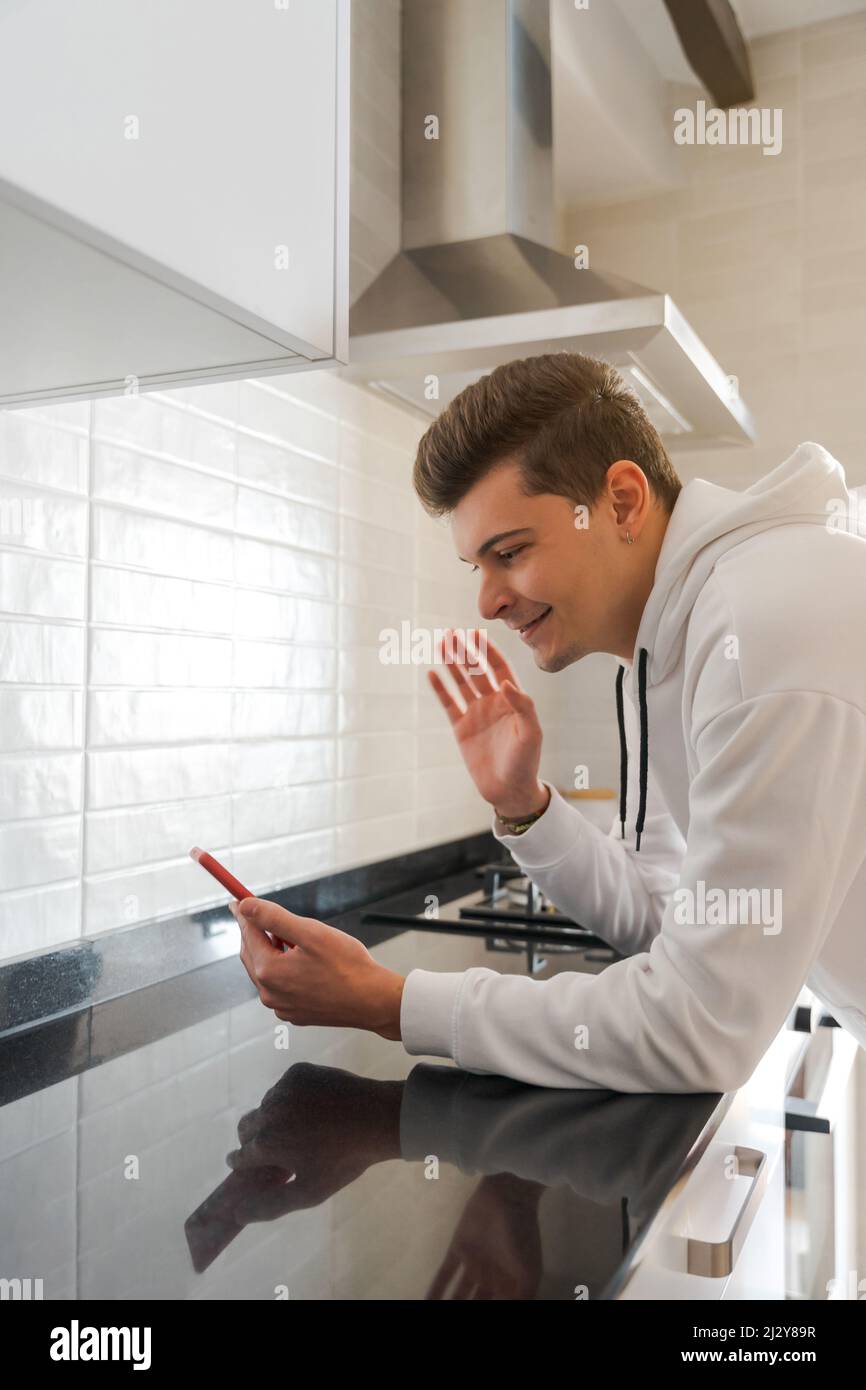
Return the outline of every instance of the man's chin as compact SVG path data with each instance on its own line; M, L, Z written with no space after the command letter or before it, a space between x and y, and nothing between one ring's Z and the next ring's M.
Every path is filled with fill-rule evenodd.
M573 646L566 650L557 649L547 650L539 648L532 649L536 666L541 670L547 673L556 673L582 659L587 653L582 649Z
M564 655L560 652L538 652L534 652L535 660L539 671L548 671L551 675L557 671L564 671L577 657Z

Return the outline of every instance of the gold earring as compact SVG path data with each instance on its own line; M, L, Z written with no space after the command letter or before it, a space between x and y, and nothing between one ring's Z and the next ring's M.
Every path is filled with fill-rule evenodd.
M633 544L633 539L631 536L630 531L627 530L626 534L626 538L629 545Z

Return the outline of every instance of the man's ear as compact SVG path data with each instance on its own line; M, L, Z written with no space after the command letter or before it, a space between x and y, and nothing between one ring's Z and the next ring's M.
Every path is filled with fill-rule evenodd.
M607 474L607 486L614 515L617 525L622 526L628 524L635 535L639 531L651 500L649 487L645 474L632 459L620 459L611 464Z

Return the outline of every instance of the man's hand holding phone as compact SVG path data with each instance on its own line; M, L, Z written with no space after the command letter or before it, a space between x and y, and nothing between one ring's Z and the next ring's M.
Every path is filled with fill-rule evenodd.
M228 905L240 928L242 940L240 958L263 1003L283 1021L305 1026L313 1025L353 1027L375 1032L388 1040L400 1041L400 1013L404 977L376 962L363 943L351 935L318 920L302 917L267 899L257 899L215 857L195 846L189 854L234 896Z

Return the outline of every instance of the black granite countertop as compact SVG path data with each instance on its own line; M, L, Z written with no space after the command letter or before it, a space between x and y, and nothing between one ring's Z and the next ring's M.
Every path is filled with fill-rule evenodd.
M173 922L76 943L64 965L78 971L68 994L48 999L44 958L14 962L0 970L5 1032L0 1039L0 1160L0 1277L41 1279L45 1299L564 1299L613 1297L650 1222L717 1126L730 1098L717 1095L640 1095L540 1089L502 1078L463 1073L448 1060L412 1058L397 1044L354 1030L286 1027L262 1006L238 959L238 928L226 910ZM364 925L366 902L318 916L359 936L390 969L463 969L479 963L506 972L525 972L529 956L519 943L478 935ZM420 911L429 891L448 902L476 884L473 863L490 854L487 842L436 879L428 856L416 888L397 878L383 907ZM544 954L538 979L560 970L606 968L586 950ZM29 1003L14 1008L14 989L30 979ZM43 1015L31 1017L40 990Z

